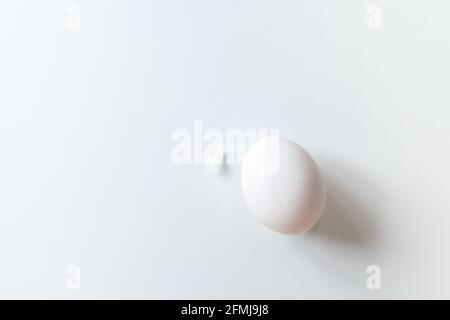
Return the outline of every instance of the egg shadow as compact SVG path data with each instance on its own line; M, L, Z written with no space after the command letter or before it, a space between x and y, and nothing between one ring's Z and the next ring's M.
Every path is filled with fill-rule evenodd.
M307 233L309 237L316 238L336 244L347 246L364 248L365 251L375 247L377 243L377 231L371 219L376 212L376 208L366 205L374 200L367 201L376 194L367 182L363 181L360 176L356 176L347 170L326 163L321 165L327 187L327 200L324 211L321 218L315 226Z
M365 292L366 270L367 266L377 262L383 252L382 238L380 234L378 213L379 209L376 199L383 199L381 191L374 188L374 184L365 175L363 171L358 171L357 168L341 166L335 161L326 162L321 159L320 166L327 188L327 201L321 218L312 229L305 233L292 237L292 247L300 256L300 269L306 263L321 271L323 276L334 284L337 288L350 287L357 292ZM334 299L339 299L343 297L336 291L328 296Z

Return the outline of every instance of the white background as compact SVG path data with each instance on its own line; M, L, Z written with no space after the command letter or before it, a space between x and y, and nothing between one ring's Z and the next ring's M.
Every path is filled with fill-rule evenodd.
M10 0L0 3L0 298L353 298L450 298L449 216L450 212L450 55L448 1L270 0L50 1ZM174 166L170 160L171 134L176 128L192 129L194 120L201 120L206 128L279 128L282 135L305 146L322 167L329 186L329 203L320 224L307 235L289 237L276 234L262 226L246 209L241 195L238 166L231 168L227 176L218 180L202 166ZM372 292L366 288L366 268L373 263L382 269L382 290ZM368 4L377 4L381 7L382 29L376 32L366 27ZM66 290L66 267L77 264L82 272L81 290ZM81 9L81 27L79 31L66 30L66 8L72 3Z

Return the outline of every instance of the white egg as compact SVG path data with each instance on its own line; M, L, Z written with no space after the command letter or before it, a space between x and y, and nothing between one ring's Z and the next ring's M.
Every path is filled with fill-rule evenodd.
M326 189L319 167L309 153L296 143L286 139L275 137L267 137L260 140L249 149L242 162L241 177L242 190L245 201L251 212L267 227L277 232L287 234L294 234L308 231L320 218L326 202Z

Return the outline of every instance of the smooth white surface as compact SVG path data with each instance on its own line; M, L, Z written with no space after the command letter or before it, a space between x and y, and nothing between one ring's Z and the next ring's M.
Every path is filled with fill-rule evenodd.
M450 108L449 80L450 76L449 1L376 1L382 8L382 30L376 32L366 29L366 7L373 1L219 0L39 1L9 0L0 3L0 255L0 297L119 298L450 298L450 214ZM226 179L216 179L202 166L175 166L170 162L171 134L175 128L191 128L195 119L212 128L280 128L280 135L292 138L312 153L321 165L328 185L328 205L317 227L301 237L278 236L258 223L248 213L240 192L239 167L231 167ZM83 21L79 32L65 31L66 5L79 3ZM376 264L382 268L382 291L369 291L366 287L366 266ZM80 265L83 287L78 291L65 290L67 265Z
M284 138L274 137L265 137L256 142L248 151L242 163L241 176L242 192L246 203L252 213L267 227L277 232L285 234L296 234L308 231L319 220L325 204L326 194L325 185L318 166L309 153L296 143Z

